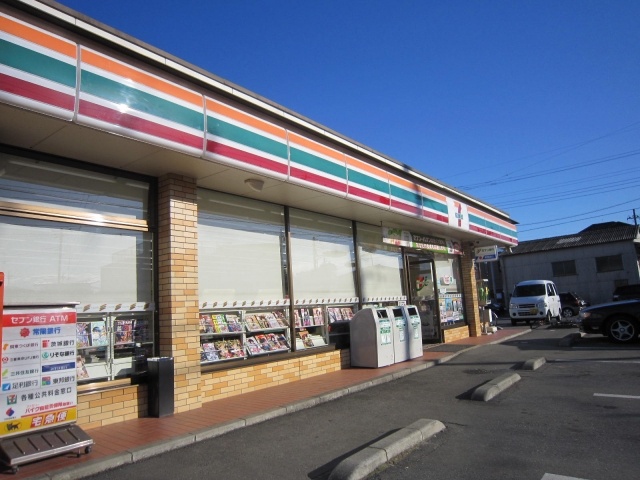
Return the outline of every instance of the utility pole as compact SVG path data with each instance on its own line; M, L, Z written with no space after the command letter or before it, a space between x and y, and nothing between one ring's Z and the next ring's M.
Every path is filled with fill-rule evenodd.
M634 224L637 228L638 224L638 215L636 215L636 210L634 207L633 211L633 215L632 216L627 218L628 220L632 219L634 220Z

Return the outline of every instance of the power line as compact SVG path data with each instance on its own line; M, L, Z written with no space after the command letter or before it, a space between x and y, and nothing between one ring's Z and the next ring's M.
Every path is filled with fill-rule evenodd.
M553 222L566 219L571 218L579 217L606 210L631 203L635 202L640 201L640 198L636 198L628 201L612 205L598 209L573 215L539 222L525 223L520 225L536 225L544 223ZM624 211L611 212L605 215L610 215L623 212L628 210L622 210ZM590 217L586 218L573 220L576 221L581 221L589 219L595 217ZM635 215L635 208L634 213Z

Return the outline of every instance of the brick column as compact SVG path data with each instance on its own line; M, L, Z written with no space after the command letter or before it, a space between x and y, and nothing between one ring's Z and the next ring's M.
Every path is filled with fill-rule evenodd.
M479 310L476 276L474 266L474 245L466 241L463 246L463 254L461 257L461 265L465 304L465 313L469 326L469 333L471 337L476 337L481 335L481 318Z
M200 369L199 336L197 204L196 184L194 179L174 174L169 174L159 178L158 201L158 261L159 283L159 319L160 355L174 357L174 403L176 412L186 411L201 407L202 403Z

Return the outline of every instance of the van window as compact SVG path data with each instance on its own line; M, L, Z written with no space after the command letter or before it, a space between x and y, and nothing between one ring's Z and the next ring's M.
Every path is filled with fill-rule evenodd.
M544 296L546 291L544 284L534 284L530 285L522 285L516 286L513 293L513 297L519 297L540 296Z

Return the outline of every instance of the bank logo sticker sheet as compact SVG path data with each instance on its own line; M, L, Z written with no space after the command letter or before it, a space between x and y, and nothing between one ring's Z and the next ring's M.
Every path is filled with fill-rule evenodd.
M0 394L0 436L17 434L32 430L60 425L75 421L77 416L76 323L76 313L74 308L51 308L47 309L16 310L6 309L3 314L1 334L2 354L0 364L2 390Z

